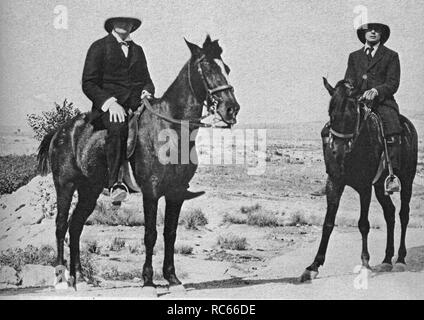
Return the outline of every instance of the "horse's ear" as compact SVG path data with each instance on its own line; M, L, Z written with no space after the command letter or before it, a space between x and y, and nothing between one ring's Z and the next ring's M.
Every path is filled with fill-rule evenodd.
M207 34L206 38L203 44L203 48L205 48L212 43L212 42L211 38L209 34Z
M186 39L184 38L185 41L187 45L191 52L192 56L197 57L201 55L202 49L198 46L197 45L190 42Z
M333 96L335 89L330 85L325 77L323 77L323 81L324 85L328 92L329 92L330 96Z

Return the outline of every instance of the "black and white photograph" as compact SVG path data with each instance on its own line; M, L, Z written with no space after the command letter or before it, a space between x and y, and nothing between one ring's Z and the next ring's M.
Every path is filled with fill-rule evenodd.
M0 300L136 300L161 302L161 313L177 318L209 316L248 317L260 314L259 302L265 300L424 300L424 22L424 1L414 0L298 0L225 0L1 0L0 11Z

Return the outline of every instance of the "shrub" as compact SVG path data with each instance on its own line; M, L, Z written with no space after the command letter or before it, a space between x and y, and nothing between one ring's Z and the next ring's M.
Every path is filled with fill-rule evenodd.
M138 242L134 241L128 244L129 253L134 254L138 255L144 253L144 245L143 245L137 241Z
M238 213L226 213L223 218L223 222L226 223L239 224L243 224L247 223L247 218L245 215Z
M9 266L13 268L18 271L21 271L24 266L28 264L33 264L50 266L54 265L55 259L56 258L55 251L53 247L48 245L44 245L39 248L29 245L23 249L21 248L17 248L9 249L0 253L0 265L5 266Z
M87 279L87 283L92 284L96 286L99 285L100 281L95 277L98 272L97 267L96 269L92 255L92 254L86 251L82 251L80 254L80 259L82 271L83 276Z
M248 214L247 223L249 225L253 225L261 227L270 226L278 226L278 221L277 217L273 214L268 212L251 212Z
M43 111L41 115L33 114L27 114L27 120L29 125L35 133L35 138L40 141L43 139L46 134L56 131L60 126L64 124L69 120L80 114L82 112L77 108L75 108L72 102L68 102L66 98L61 105L55 102L55 106L52 110L48 111Z
M136 278L142 279L143 278L141 269L135 269L128 271L119 271L117 267L113 266L110 269L101 275L106 280L123 281L128 280L132 280Z
M233 234L227 234L226 236L222 235L218 237L218 244L222 249L239 250L246 250L247 246L247 240L245 237L241 237Z
M298 211L298 212L293 213L289 218L289 220L285 222L285 225L288 226L307 225L312 224L310 223L309 223L303 212ZM315 218L314 221L316 220Z
M247 214L252 212L257 211L262 207L257 203L257 204L250 206L242 206L240 209L241 212Z
M202 226L207 225L208 221L201 209L196 209L192 210L183 212L180 222L180 224L184 224L185 225L187 229L192 229L196 230L198 226Z
M174 251L177 254L189 255L192 254L193 250L193 247L189 245L185 244L179 244L175 246Z
M37 175L37 164L36 155L23 155L19 156L15 155L9 155L0 157L0 194L4 194L11 193L15 191L22 186L25 185L33 178Z
M89 253L96 254L100 255L101 253L101 248L96 240L91 240L86 242L86 249Z
M109 250L114 251L118 251L125 247L125 243L126 244L124 239L117 237L115 237L112 241L109 246Z

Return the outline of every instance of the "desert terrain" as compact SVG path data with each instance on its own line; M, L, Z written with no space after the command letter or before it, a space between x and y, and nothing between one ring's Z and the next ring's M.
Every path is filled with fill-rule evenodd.
M335 229L331 237L325 265L321 267L318 278L308 283L299 283L298 278L313 260L319 243L326 206L326 197L314 197L309 194L324 185L326 177L319 134L322 124L317 122L290 124L267 130L265 162L265 171L259 174L248 174L249 162L238 164L208 164L204 161L211 151L200 143L200 166L190 185L193 191L206 190L205 196L185 202L177 235L175 262L177 273L186 290L169 288L161 274L163 255L163 223L164 201L160 201L158 225L158 237L153 258L157 288L154 292L142 289L141 270L144 261L142 196L134 193L120 208L114 208L105 194L99 198L97 207L84 228L81 239L81 245L93 280L80 285L77 292L71 289L58 291L53 288L53 269L46 269L51 275L51 280L30 285L17 270L16 283L5 283L0 291L0 299L105 298L170 299L424 299L424 155L423 144L424 120L415 123L420 136L419 164L411 206L410 222L407 237L407 269L403 272L366 272L366 288L358 289L356 283L360 270L361 236L356 225L359 217L359 196L352 190L346 187L337 216ZM47 246L55 248L55 194L51 175L44 177L38 176L12 194L0 196L0 250L4 257L30 245L36 248ZM371 265L378 265L384 257L386 238L386 228L381 207L373 197L369 216L371 227L369 238ZM34 153L38 143L24 133L8 133L1 136L1 155ZM400 222L396 217L395 248L399 246ZM392 196L393 200L399 210L399 196ZM249 161L256 162L253 154Z

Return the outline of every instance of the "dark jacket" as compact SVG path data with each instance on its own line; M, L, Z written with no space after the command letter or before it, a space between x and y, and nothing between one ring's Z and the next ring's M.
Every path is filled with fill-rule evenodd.
M356 88L360 88L360 92L361 94L367 90L374 88L378 90L377 103L379 104L394 108L399 113L399 108L394 98L394 95L398 89L400 80L400 66L399 57L397 53L381 44L380 45L370 63L363 48L350 54L348 62L348 67L345 76L345 80L349 79L353 81Z
M121 48L121 46L113 35L110 34L105 37L94 42L89 49L87 55L85 62L82 79L82 88L87 97L93 102L92 112L101 112L101 108L106 100L112 97L116 98L118 103L122 105L125 109L131 108L135 110L141 101L140 98L142 90L146 90L153 94L155 89L149 73L145 56L141 46L131 42L129 49L128 58L126 58Z

